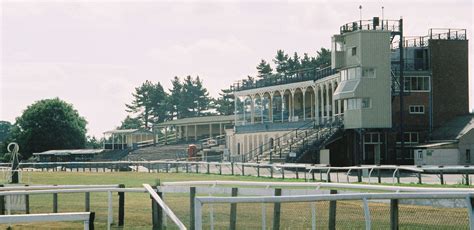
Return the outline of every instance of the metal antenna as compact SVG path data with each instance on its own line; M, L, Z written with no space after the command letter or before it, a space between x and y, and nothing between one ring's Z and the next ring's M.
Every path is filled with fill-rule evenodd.
M360 14L360 22L362 19L362 5L359 6Z
M381 7L382 11L382 22L384 19L384 6Z

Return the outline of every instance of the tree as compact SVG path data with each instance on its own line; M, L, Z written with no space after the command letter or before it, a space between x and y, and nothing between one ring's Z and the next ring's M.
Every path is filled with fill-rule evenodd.
M314 67L318 68L323 68L328 66L331 65L331 52L329 49L321 48L320 51L317 51L317 55L315 59L314 60Z
M276 55L273 61L275 64L277 73L284 74L286 74L288 70L288 55L282 50L278 50Z
M299 56L298 56L297 52L294 52L293 58L289 58L287 62L288 70L288 72L293 72L298 70L301 69L301 65Z
M234 100L234 96L232 91L229 87L229 89L221 89L221 91L219 94L220 96L215 102L216 109L219 115L230 115L234 113L234 106L235 108Z
M29 158L33 152L41 152L54 149L80 149L85 147L86 139L86 127L87 121L79 115L78 111L74 109L72 104L69 104L59 98L47 99L38 101L27 107L20 117L16 118L15 127L12 133L12 140L20 144L20 152L24 158Z
M167 103L169 107L169 113L170 113L169 117L172 121L175 118L179 119L182 115L181 113L183 110L183 85L180 80L176 75L172 81L172 84L173 88L169 89L170 93Z
M182 95L183 95L181 103L183 106L181 112L183 118L186 117L200 116L202 111L209 109L209 104L211 100L208 93L207 89L203 87L202 80L201 81L198 75L194 80L191 76L187 76L184 80L183 84Z
M135 92L133 94L132 92L133 100L131 104L126 104L126 111L132 113L137 114L137 118L141 121L145 129L151 129L151 122L161 122L166 120L167 116L166 97L167 95L162 86L159 82L155 84L147 80L140 86L135 88Z
M264 59L261 59L261 61L257 67L256 67L258 74L257 76L260 78L265 78L271 74L273 70L270 65L271 64L267 63Z
M121 126L117 128L120 129L138 129L142 127L142 123L140 119L138 118L134 118L127 115L125 119L121 122Z
M9 138L12 127L12 124L10 122L6 121L0 121L0 143L2 143L8 139Z
M99 149L103 147L104 139L105 138L101 138L99 141L95 136L87 136L86 144L86 148L89 149Z

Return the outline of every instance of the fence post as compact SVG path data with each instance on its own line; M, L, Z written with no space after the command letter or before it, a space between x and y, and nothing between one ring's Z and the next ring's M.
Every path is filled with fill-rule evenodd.
M378 182L380 185L381 181L381 174L380 169L377 169L378 178Z
M207 170L206 174L210 174L210 165L208 161L207 163Z
M158 204L152 197L153 196L150 196L152 209L152 229L155 230L159 230L163 229L163 215L161 207ZM157 192L157 193L160 198L162 197L162 193L161 192Z
M245 176L245 166L243 162L242 165L242 176Z
M273 222L273 230L278 230L280 229L280 225L281 207L281 203L277 202L275 202L274 205ZM281 196L282 192L281 188L276 188L275 191L274 196Z
M196 163L196 174L200 173L199 172L199 163Z
M231 162L231 174L234 175L234 162Z
M89 212L90 210L90 192L85 192L85 212Z
M186 161L186 173L189 173L189 165Z
M196 187L190 187L190 230L194 230L195 228L195 211L194 207L195 205Z
M469 177L469 173L466 172L465 176L466 178L465 179L465 183L466 185L470 185Z
M391 200L390 201L390 229L393 230L398 230L399 228L399 222L398 211L399 211L398 207L398 203L399 203L397 199L393 199Z
M398 169L396 173L397 179L397 184L400 184L400 170Z
M335 230L336 228L336 212L337 204L335 200L331 201L330 200L329 207L329 214L328 229L331 230ZM330 190L330 194L337 194L337 190Z
M53 193L53 213L57 213L58 211L58 193Z
M257 166L257 177L260 177L260 167L258 163Z
M222 162L220 162L219 165L219 175L222 175Z
M296 179L299 179L298 168L297 166L296 169Z
M442 186L444 183L444 175L442 171L440 171L440 182Z
M123 226L124 224L125 206L125 193L123 192L118 192L119 199L118 216L118 226ZM125 188L125 185L123 184L119 184L119 188Z
M418 184L422 184L422 179L421 172L418 172Z
M0 215L5 215L5 196L0 196ZM0 184L0 187L4 187L4 185L2 184Z
M362 182L362 174L360 169L357 170L358 181L359 183Z
M95 213L96 212L90 212L89 221L88 226L89 224L88 228L89 227L88 229L90 230L94 230Z
M281 168L282 179L285 179L285 169L283 165Z
M273 167L271 164L270 169L270 175L272 179L273 177Z
M229 229L231 230L235 230L236 229L237 213L237 203L231 203L230 214L230 225ZM236 197L238 193L238 188L232 188L231 196L234 197Z

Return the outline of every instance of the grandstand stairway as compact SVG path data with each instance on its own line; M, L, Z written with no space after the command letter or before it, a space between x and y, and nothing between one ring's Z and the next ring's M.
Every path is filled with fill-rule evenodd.
M328 121L323 124L317 125L313 122L310 123L291 131L274 141L274 144L264 144L258 148L249 152L246 156L247 156L249 162L270 162L274 163L293 162L300 162L303 160L308 158L308 154L314 153L318 151L337 137L340 132L343 128L343 122L341 118L339 118L333 121Z

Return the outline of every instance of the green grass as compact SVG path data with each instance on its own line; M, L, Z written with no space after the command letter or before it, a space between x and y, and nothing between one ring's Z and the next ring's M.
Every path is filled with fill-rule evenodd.
M226 180L262 181L284 181L280 179L260 178L249 176L240 176L173 173L147 173L125 172L97 173L65 172L31 172L22 175L24 180L29 180L30 184L123 184L127 187L140 187L145 183L153 185L160 181ZM466 229L468 225L466 208L438 208L427 206L400 205L400 219L401 229L411 229L415 228L430 229ZM151 201L148 194L143 193L126 193L125 229L151 229ZM311 228L311 207L309 203L286 203L282 205L281 229L306 229ZM364 228L364 219L362 201L339 201L337 208L337 229L357 229ZM261 229L262 217L262 204L238 204L237 229ZM230 204L216 204L214 206L204 205L203 210L204 229L209 229L209 210L213 209L216 229L228 229ZM164 200L185 224L189 225L189 194L165 194ZM105 229L107 220L107 193L91 193L91 211L96 212L96 229ZM373 229L384 229L389 228L389 203L370 203ZM75 212L84 210L84 194L58 194L59 212ZM83 229L82 223L59 222L55 223L28 224L16 225L12 229ZM45 213L52 212L52 195L30 195L30 202L31 213ZM316 208L318 229L327 227L329 202L318 202ZM266 225L268 229L272 227L273 204L265 204L266 210ZM117 222L118 196L114 193L114 221ZM168 220L169 229L174 229L172 222ZM285 181L303 181L305 180L287 179ZM416 184L402 184L406 186L420 186ZM5 225L0 225L0 229L6 229ZM206 197L209 194L198 194ZM429 186L432 187L440 187L441 185ZM464 186L448 186L452 187L466 187Z

